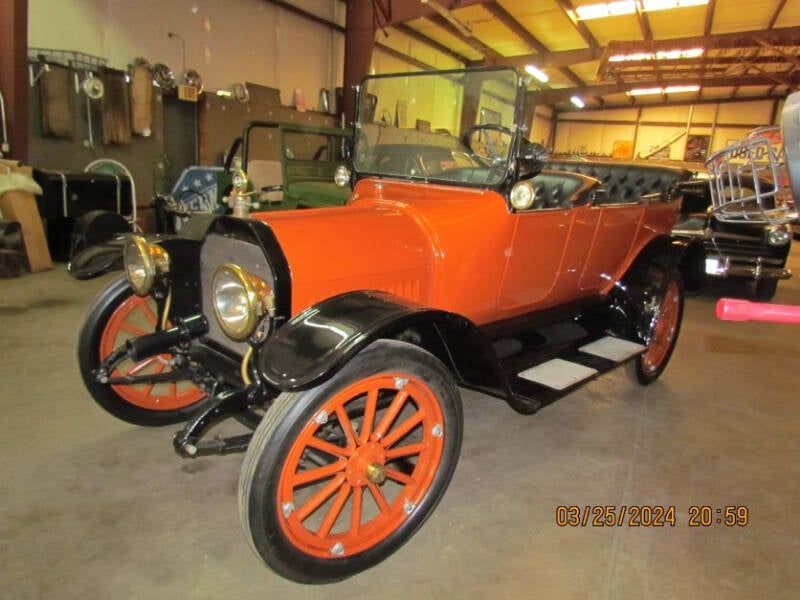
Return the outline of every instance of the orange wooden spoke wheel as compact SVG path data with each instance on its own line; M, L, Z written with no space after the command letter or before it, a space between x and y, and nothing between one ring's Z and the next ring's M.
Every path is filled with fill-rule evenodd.
M181 422L189 418L206 398L205 394L190 380L124 385L120 384L110 385L98 382L95 372L103 358L119 347L128 339L156 331L157 310L154 299L135 296L124 277L113 282L100 292L90 305L79 335L78 350L78 361L83 381L95 401L104 409L118 418L139 425L155 426ZM171 354L164 354L136 362L126 359L116 366L112 376L137 375L149 375L169 373Z
M324 558L354 555L387 538L415 509L430 487L441 460L444 430L443 416L435 396L423 381L400 373L384 373L365 378L350 385L335 395L311 418L295 441L281 471L278 495L282 515L280 522L284 533L291 542L306 553ZM388 397L388 408L378 411L378 401Z
M651 325L651 333L648 348L635 362L636 368L635 375L640 384L646 385L656 380L666 367L676 344L682 319L683 307L683 288L678 275L673 273L666 283L665 290L657 312Z
M331 379L307 391L280 394L254 433L243 464L240 485L240 503L245 531L254 550L268 566L287 578L306 583L320 583L343 579L378 563L404 544L429 516L446 490L456 465L461 442L462 418L460 398L450 372L432 354L405 342L379 340L362 351Z
M155 332L157 320L155 302L149 297L141 297L133 295L128 298L114 310L103 332L98 353L101 359L107 356L127 339ZM186 407L200 400L205 394L191 382L177 382L157 383L150 383L131 385L112 385L112 389L124 400L134 405L151 410L172 410ZM171 355L163 354L144 359L136 363L128 360L120 364L112 374L113 377L158 374L169 372Z

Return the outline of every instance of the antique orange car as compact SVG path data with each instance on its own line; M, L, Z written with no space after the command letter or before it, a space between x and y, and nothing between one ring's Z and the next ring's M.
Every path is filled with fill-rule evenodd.
M179 237L153 242L131 235L125 251L126 275L105 289L90 308L79 338L80 369L89 392L102 407L119 418L142 426L186 422L173 441L181 457L245 451L238 498L248 541L265 564L289 579L312 583L340 580L384 560L418 530L442 497L456 467L462 436L461 387L502 399L520 413L532 413L598 375L626 362L637 382L647 385L660 377L675 347L682 318L681 245L669 236L681 202L678 184L691 174L679 168L610 164L595 177L580 172L582 164L564 162L544 171L545 149L524 139L524 83L513 69L487 69L370 76L362 84L348 167L337 169L336 184L353 189L347 206L197 219L186 224ZM446 156L435 168L381 171L382 163L418 165L420 161L376 160L390 149L393 158L406 144L414 157L425 156L425 145ZM204 437L216 423L232 416L254 431L219 439ZM413 128L371 122L371 115L399 109ZM233 179L237 193L246 193L249 184L241 173Z

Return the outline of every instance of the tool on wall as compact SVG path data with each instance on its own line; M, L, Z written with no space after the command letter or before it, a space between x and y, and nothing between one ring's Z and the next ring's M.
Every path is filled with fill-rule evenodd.
M203 80L199 73L194 69L187 69L186 64L186 53L185 42L180 34L173 32L168 32L167 35L170 39L176 39L181 43L182 65L182 85L194 89L188 89L179 87L178 94L179 98L184 99L189 99L195 101L199 95L203 90Z
M155 63L151 69L154 81L161 88L165 90L171 90L175 88L176 84L175 77L171 69L166 65L162 63Z
M86 97L86 112L88 132L88 139L84 140L84 146L91 148L95 148L94 139L94 134L92 102L97 101L103 98L105 91L105 87L103 81L90 71L86 71L83 75L83 80L77 72L75 74L76 94L82 92Z

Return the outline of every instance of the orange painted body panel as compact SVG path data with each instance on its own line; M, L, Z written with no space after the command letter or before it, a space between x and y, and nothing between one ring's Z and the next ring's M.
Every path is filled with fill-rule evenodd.
M279 240L292 271L292 314L337 294L355 290L382 290L417 303L458 313L479 325L554 306L606 291L651 238L669 231L677 213L677 205L664 203L603 206L580 206L567 210L535 210L511 213L503 196L490 190L368 179L358 182L348 206L252 215L268 223Z

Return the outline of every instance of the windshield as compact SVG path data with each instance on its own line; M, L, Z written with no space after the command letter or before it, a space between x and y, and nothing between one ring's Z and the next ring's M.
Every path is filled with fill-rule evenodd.
M354 160L354 167L359 173L495 186L504 180L507 171L514 127L518 77L515 71L508 69L471 71L410 73L399 75L367 77L361 90Z

